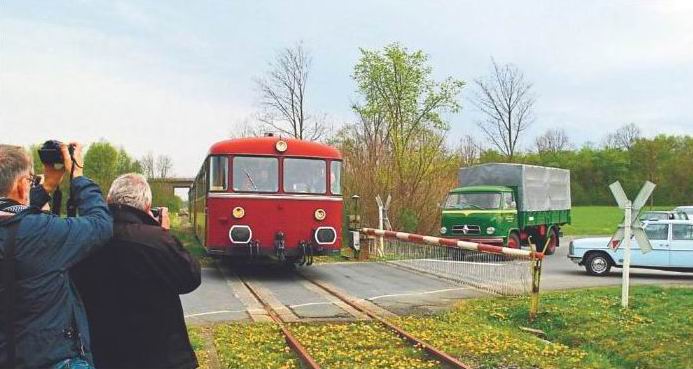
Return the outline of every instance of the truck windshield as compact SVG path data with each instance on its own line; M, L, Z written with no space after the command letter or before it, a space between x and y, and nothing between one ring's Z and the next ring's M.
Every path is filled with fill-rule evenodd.
M501 193L452 193L448 195L445 204L445 209L480 209L484 210L489 209L499 209L501 197Z

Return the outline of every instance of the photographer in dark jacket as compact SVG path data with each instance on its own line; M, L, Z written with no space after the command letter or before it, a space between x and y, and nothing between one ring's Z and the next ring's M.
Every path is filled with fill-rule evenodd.
M90 327L95 364L98 369L119 368L197 368L197 361L188 337L179 295L191 292L199 286L201 279L199 264L168 231L168 213L162 208L161 223L151 214L152 197L150 188L145 178L138 174L127 174L115 179L106 198L114 218L114 236L107 246L72 269L71 273L85 304Z
M110 240L112 233L112 220L100 190L94 182L82 176L82 163L81 146L73 142L71 156L67 145L57 143L56 158L64 162L44 165L44 179L42 185L36 185L31 158L23 148L0 144L0 249L2 276L0 284L0 368L89 368L92 362L89 341L89 331L84 308L68 275L68 269ZM71 192L80 217L64 218L41 212L41 208L50 200L49 194L57 189L65 173L72 173Z

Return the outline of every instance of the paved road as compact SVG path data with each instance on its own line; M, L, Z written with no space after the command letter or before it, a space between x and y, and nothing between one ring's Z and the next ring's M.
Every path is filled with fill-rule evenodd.
M203 269L203 284L194 292L182 297L186 319L192 324L234 320L263 320L263 309L243 285L239 275L270 300L271 304L280 310L286 320L339 320L364 318L355 315L353 310L333 297L308 282L297 273L271 265L260 265L252 267L242 267L219 263L215 267ZM309 278L325 282L352 296L368 301L397 314L433 312L448 308L461 299L486 295L476 289L424 274L381 263L336 263L299 268L300 272ZM562 238L557 254L545 258L541 285L543 291L572 288L617 285L621 283L621 269L613 269L607 277L588 276L583 269L566 258L570 237ZM665 272L633 268L631 272L632 284L693 284L693 273Z

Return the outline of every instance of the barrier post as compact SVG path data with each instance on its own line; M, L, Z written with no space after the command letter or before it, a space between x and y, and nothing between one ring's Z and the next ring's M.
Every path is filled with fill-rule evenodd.
M533 255L532 258L533 259L532 266L532 288L530 300L529 319L530 323L531 322L535 321L538 313L539 299L540 284L542 265L543 257L538 257ZM548 236L542 249L542 256L543 256L545 251L548 246L549 240ZM536 251L536 248L532 242L529 242L530 247L534 247Z
M539 299L540 282L542 265L542 259L535 259L532 264L532 286L530 306L529 317L529 321L532 322L535 320L538 313Z

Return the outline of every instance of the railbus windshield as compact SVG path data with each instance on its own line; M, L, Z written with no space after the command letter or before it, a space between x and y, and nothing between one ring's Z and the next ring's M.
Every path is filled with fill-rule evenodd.
M325 160L313 159L289 158L284 158L284 169L283 188L284 192L291 193L322 194L326 193L326 164Z
M278 192L278 159L271 157L253 157L237 156L233 158L233 190L243 192Z

